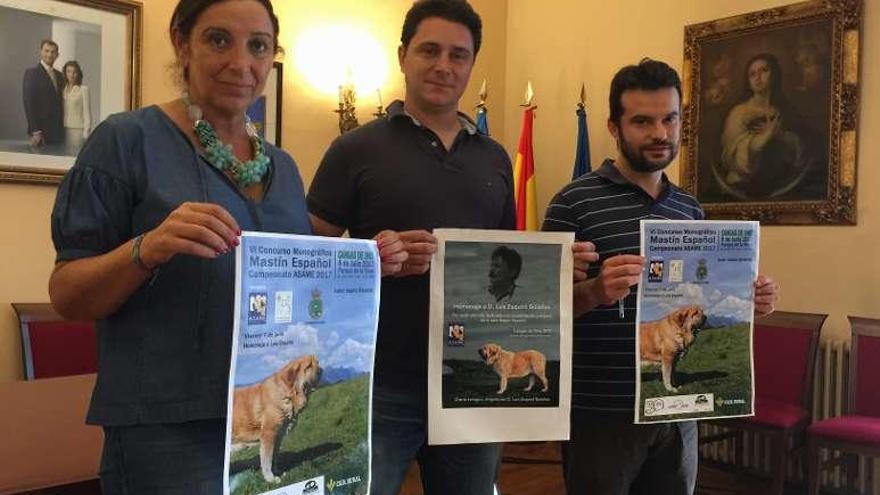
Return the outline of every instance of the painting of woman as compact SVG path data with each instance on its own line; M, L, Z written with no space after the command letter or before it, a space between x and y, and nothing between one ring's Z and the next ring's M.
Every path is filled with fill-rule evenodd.
M808 152L807 131L800 125L797 113L782 91L782 73L778 59L770 53L761 53L751 58L745 66L744 83L744 95L741 101L731 108L724 121L721 137L721 152L720 163L714 170L717 180L726 193L743 200L778 198L792 191L801 183L813 164L810 157L815 155Z

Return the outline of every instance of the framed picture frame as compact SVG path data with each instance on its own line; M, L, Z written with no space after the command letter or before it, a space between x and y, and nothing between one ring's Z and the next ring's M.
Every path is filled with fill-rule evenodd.
M765 224L835 224L852 225L856 223L857 128L860 75L859 70L862 10L862 0L813 0L685 27L681 184L701 202L709 218L758 220Z
M0 181L57 184L73 163L79 148L95 126L111 114L136 108L140 105L141 42L142 38L142 4L132 0L0 0L0 60L4 60L4 70L0 77L0 99L8 104L0 106Z
M281 148L282 122L283 66L282 62L275 61L267 79L263 94L246 112L265 141Z

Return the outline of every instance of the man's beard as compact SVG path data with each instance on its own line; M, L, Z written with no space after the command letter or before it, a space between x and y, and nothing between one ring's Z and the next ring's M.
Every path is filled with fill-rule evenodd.
M664 141L656 140L649 145L643 146L636 149L620 133L619 138L619 148L623 155L627 160L630 166L634 171L644 173L650 173L664 170L674 159L677 155L679 148L678 144L668 140ZM645 158L645 150L653 146L665 146L669 147L669 157L661 162L652 162Z
M489 293L495 297L497 302L506 297L511 297L516 286L514 279L502 278L490 278L490 282L488 288Z

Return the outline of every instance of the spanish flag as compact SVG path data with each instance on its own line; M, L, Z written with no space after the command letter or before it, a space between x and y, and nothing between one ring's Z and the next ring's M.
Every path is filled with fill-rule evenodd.
M536 198L536 189L534 173L533 141L532 137L535 106L531 106L525 109L520 139L514 165L514 185L516 209L516 222L517 230L529 230L534 231L538 230L538 222Z

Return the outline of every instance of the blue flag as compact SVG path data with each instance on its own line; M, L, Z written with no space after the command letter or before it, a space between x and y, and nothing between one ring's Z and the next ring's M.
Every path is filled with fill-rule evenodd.
M489 134L487 115L487 110L484 106L480 106L477 110L476 121L476 127L480 133L488 136Z
M584 106L582 104L578 106L577 114L578 124L577 144L576 153L572 177L573 180L591 171L590 153L589 148L588 132L586 118L586 114Z

